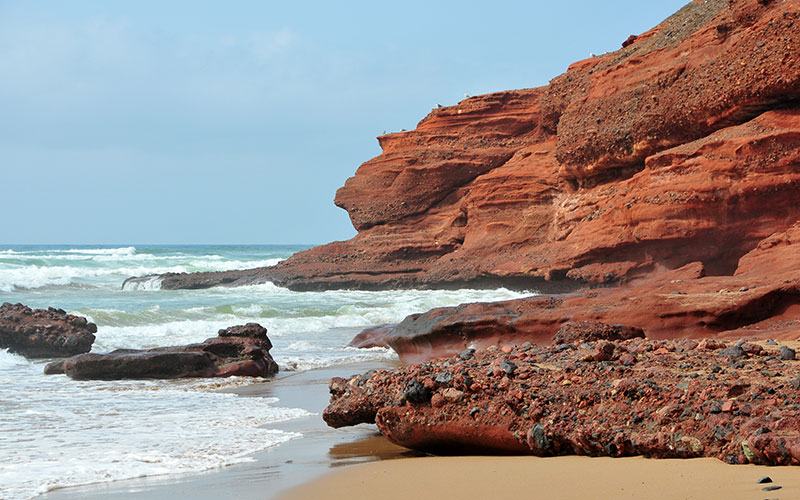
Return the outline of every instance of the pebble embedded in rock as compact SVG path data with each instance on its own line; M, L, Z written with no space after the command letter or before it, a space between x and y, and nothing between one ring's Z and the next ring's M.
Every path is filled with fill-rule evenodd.
M517 366L513 363L512 362L507 360L503 360L500 364L500 367L506 375L511 375L517 370Z
M465 361L470 359L473 357L475 350L471 348L469 348L462 351L458 354L459 358Z
M431 391L424 386L423 384L416 380L412 380L407 386L405 393L405 398L412 403L427 403L431 398Z
M737 346L728 347L720 350L719 355L733 359L744 357L746 354L744 350L743 350L741 346L735 345Z
M587 351L567 349L559 351L556 345L538 346L527 352L516 350L510 355L498 349L477 349L467 363L456 357L438 359L350 380L346 392L332 395L332 404L322 416L333 426L373 423L400 443L435 451L453 442L515 454L556 455L568 453L622 456L643 455L661 458L714 457L732 464L757 462L772 465L789 465L800 456L796 446L800 438L785 433L800 416L800 392L790 388L793 380L800 379L800 363L780 361L776 347L772 358L753 355L736 372L719 361L733 365L739 361L719 357L707 349L688 350L684 341L649 341L630 340L612 342L621 362L611 363L585 363L579 360ZM414 381L432 391L430 400L414 404ZM631 368L621 365L623 353L639 357ZM658 356L645 352L648 345L670 353ZM506 361L517 366L513 376L505 373ZM641 440L641 433L668 437ZM453 378L449 384L440 384L448 374ZM595 349L605 341L591 342ZM739 346L747 352L748 342ZM707 341L706 346L721 344Z
M452 375L448 372L441 372L436 376L435 381L436 383L441 384L449 384L452 380Z
M442 396L444 397L447 402L453 403L457 402L463 399L464 395L463 392L451 387L446 389L442 392Z

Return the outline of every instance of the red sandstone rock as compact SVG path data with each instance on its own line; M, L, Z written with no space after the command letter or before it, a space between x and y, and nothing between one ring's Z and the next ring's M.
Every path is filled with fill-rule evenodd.
M738 259L770 234L785 230L800 218L797 200L800 127L797 34L798 4L714 1L694 2L622 50L574 65L548 87L476 97L431 113L415 131L380 138L385 154L364 164L337 194L338 203L349 211L359 233L354 239L312 249L276 266L276 279L292 286L340 287L440 286L499 281L545 289L562 280L595 283L630 278L701 261L710 274L730 274L736 267ZM465 167L464 177L448 177L440 167L443 160L433 152L443 148L465 165L482 154L481 168ZM414 189L404 196L411 179L419 180L421 201Z
M388 346L383 339L394 325L380 325L365 329L355 336L348 345L348 347L365 348L381 347L388 348Z
M747 121L763 112L786 104L795 105L800 95L800 40L796 24L800 17L800 5L796 2L772 2L712 0L691 3L635 44L616 52L596 58L590 64L578 65L554 81L549 90L560 95L561 106L550 113L558 115L558 158L562 165L562 174L581 183L603 181L629 176L629 172L642 169L645 159L652 154L708 135L716 130Z
M553 338L553 343L560 344L601 340L625 340L638 337L642 338L645 337L644 333L640 328L630 327L622 325L610 325L603 323L591 321L584 321L580 322L570 322L563 324Z
M800 396L792 384L800 373L800 362L753 354L732 362L683 341L657 341L637 338L623 341L598 341L591 348L605 350L597 344L611 345L614 352L639 352L639 362L631 366L621 363L622 358L605 361L581 361L582 352L553 346L525 346L506 354L495 348L479 350L468 360L455 357L355 377L331 380L331 403L322 416L333 427L374 421L383 435L398 445L436 453L453 452L493 452L549 456L573 454L596 456L715 457L728 462L781 465L800 464ZM487 371L486 367L504 363L512 362L525 377ZM421 379L438 381L425 397L420 397Z
M649 32L630 38L621 50L576 63L545 87L502 92L469 98L455 105L433 110L414 130L379 137L383 154L363 164L337 193L335 202L346 209L359 233L349 241L335 242L300 253L272 268L219 273L173 274L162 276L162 288L199 288L269 281L296 289L493 286L501 284L548 292L573 290L585 284L625 282L700 261L708 275L733 274L740 258L773 233L784 231L800 219L798 160L800 148L800 70L798 30L800 6L797 2L696 0Z
M218 337L208 339L202 343L183 346L163 347L144 350L119 349L106 354L82 354L59 362L47 364L45 374L65 374L74 379L101 379L106 380L125 379L249 376L254 377L267 377L276 374L279 368L269 353L272 346L265 328L255 322L219 330Z
M70 356L90 351L97 329L96 324L87 322L86 318L67 314L64 310L52 308L45 309L32 309L21 304L4 303L0 308L0 348L31 358L49 358Z
M741 264L733 276L704 276L703 265L696 263L615 288L600 288L577 294L535 297L487 304L465 304L412 315L387 332L383 340L407 362L418 362L435 357L452 355L468 347L503 346L518 346L526 342L543 344L573 342L582 337L587 340L618 339L642 330L650 339L715 337L800 339L800 223L781 233L772 235L741 259ZM699 344L701 349L719 349L722 343L711 338ZM636 328L610 327L614 323L637 326ZM615 329L629 333L614 333Z

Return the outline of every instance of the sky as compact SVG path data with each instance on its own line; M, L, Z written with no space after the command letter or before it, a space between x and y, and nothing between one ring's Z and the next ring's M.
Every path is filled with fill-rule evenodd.
M289 244L315 244L352 237L355 233L345 211L333 205L335 192L360 164L381 153L375 136L414 127L436 104L455 105L463 96L545 85L576 60L619 48L628 35L646 31L680 8L686 1L494 1L312 2L234 1L14 1L0 0L0 211L0 244Z

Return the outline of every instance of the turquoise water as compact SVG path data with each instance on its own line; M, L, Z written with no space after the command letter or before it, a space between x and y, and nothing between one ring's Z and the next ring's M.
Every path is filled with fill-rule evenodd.
M122 282L130 276L169 272L216 271L273 265L306 246L64 246L0 246L0 302L20 302L33 307L57 307L88 318L99 326L92 352L105 352L119 348L142 348L198 342L215 335L218 329L255 320L267 328L273 344L272 353L282 370L300 370L358 361L395 358L394 353L384 349L357 350L345 346L354 335L367 326L401 321L408 314L465 302L515 298L523 295L509 290L392 291L360 291L294 292L270 284L202 290L121 289ZM246 460L256 452L303 436L297 433L269 429L269 424L306 415L304 409L280 407L280 402L218 393L219 386L247 384L248 379L162 381L76 382L62 376L43 376L44 361L30 361L0 350L0 498L15 499L29 498L56 487L176 472L194 472Z

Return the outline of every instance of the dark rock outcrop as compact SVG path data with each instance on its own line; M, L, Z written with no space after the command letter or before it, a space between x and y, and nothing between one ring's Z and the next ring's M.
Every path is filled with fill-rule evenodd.
M612 457L638 455L660 458L715 457L733 464L800 465L800 395L794 385L800 372L799 361L782 360L774 347L743 343L738 348L751 353L730 361L714 354L728 347L724 342L681 340L659 341L639 338L617 341L574 338L569 347L525 345L515 348L477 350L465 359L458 356L350 378L330 380L331 404L323 413L324 420L333 427L375 422L383 435L396 444L433 453L466 452L525 454L544 456L575 454Z
M95 324L89 322L83 317L68 314L63 310L54 308L42 309L33 309L21 304L4 303L0 308L0 347L29 358L47 358L64 357L89 352L94 341L97 328Z
M59 362L48 364L45 368L46 375L63 373L74 379L101 379L105 380L122 379L212 377L244 376L267 377L276 374L279 368L269 353L272 346L265 328L255 323L249 323L220 330L217 337L208 339L202 343L183 346L165 347L143 350L120 349L107 354L82 354Z

